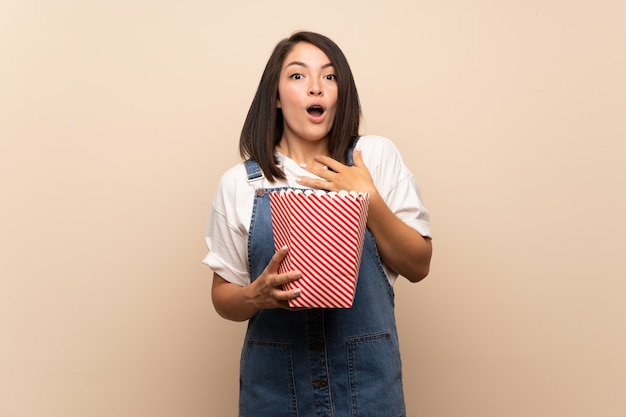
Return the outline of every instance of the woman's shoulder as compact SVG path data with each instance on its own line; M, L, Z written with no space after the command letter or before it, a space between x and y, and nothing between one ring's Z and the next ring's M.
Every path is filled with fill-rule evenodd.
M376 135L362 135L357 142L357 146L363 153L364 160L378 160L401 159L401 156L397 147L390 139L384 136Z
M214 194L213 203L214 209L225 215L231 215L238 216L246 210L253 198L255 189L253 182L249 182L245 165L242 161L226 170L220 178Z
M229 201L237 201L244 195L249 193L250 185L247 179L247 174L244 162L239 163L230 167L223 173L218 182L215 195L216 201L221 200L224 202Z
M388 138L384 136L378 135L364 135L359 137L357 144L360 149L369 151L373 150L378 151L390 151L397 152L397 149L394 143Z
M225 184L230 184L245 183L247 179L247 174L245 164L244 162L240 162L235 165L227 169L221 176L220 183Z

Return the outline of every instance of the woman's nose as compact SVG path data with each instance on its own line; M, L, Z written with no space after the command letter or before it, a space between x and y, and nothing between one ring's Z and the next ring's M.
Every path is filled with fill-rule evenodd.
M323 93L321 88L317 85L311 85L309 89L309 95L312 96L321 96Z

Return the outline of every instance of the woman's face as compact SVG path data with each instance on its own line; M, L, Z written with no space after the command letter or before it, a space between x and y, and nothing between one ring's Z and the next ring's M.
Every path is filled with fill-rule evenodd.
M279 78L277 107L282 110L283 118L283 139L289 142L298 141L315 141L326 140L335 120L338 89L334 68L325 53L312 44L304 42L298 42L284 60Z

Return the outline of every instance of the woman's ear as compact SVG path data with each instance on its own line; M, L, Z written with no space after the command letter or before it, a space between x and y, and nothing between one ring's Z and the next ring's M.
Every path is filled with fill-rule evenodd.
M276 108L280 108L282 107L281 104L280 99L281 98L277 97L276 106Z

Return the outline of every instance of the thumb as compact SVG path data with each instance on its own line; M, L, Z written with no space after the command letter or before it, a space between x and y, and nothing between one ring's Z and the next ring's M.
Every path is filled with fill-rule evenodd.
M283 260L287 255L288 251L288 247L285 245L275 252L275 253L270 260L266 268L269 272L274 273L278 273L279 267Z
M353 160L354 166L361 167L365 164L363 164L362 152L359 146L358 145L354 148L353 153Z

